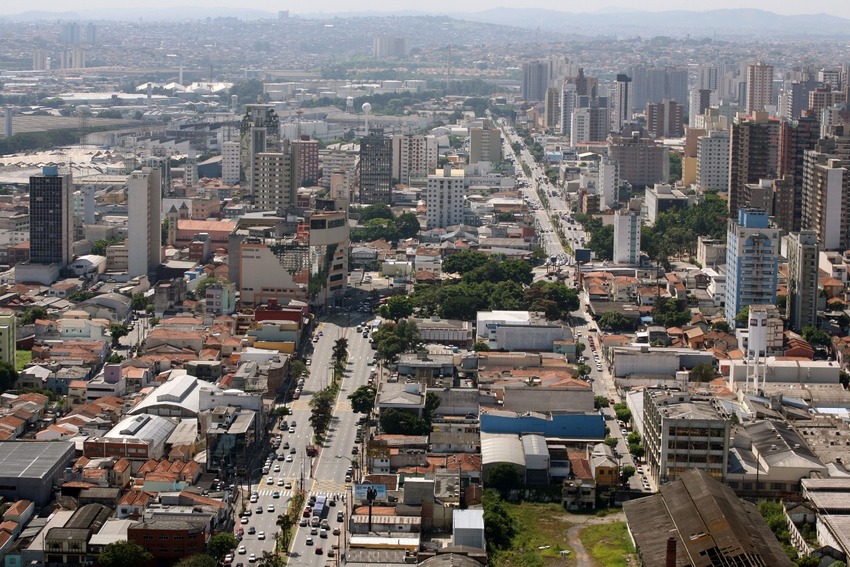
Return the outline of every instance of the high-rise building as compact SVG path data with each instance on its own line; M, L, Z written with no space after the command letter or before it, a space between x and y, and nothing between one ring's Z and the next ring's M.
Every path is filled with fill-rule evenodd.
M618 163L620 180L628 182L636 186L652 186L656 183L662 183L667 182L669 175L669 161L667 148L660 142L647 137L642 137L640 132L635 132L630 136L608 136L608 154L612 160Z
M4 312L0 314L0 361L4 362L14 367L16 363L16 314L9 312Z
M834 90L828 85L823 87L819 87L809 92L808 110L816 116L825 108L830 108L837 104L841 104L847 102L846 92Z
M601 97L593 98L589 96L576 96L576 105L572 113L570 129L570 143L572 147L578 144L605 140L610 130L610 117L607 97Z
M482 128L470 128L470 154L469 163L473 164L481 162L497 162L502 160L502 154L501 131L487 122Z
M357 167L358 156L356 151L339 149L324 152L320 152L322 171L321 186L330 191L332 198L337 199L351 200L351 192L355 184L355 175Z
M373 40L373 54L376 59L395 58L404 58L407 54L407 38L403 37L377 36Z
M668 99L661 102L647 104L645 113L647 122L647 130L652 136L657 138L672 137L682 137L684 133L683 127L684 107L683 105Z
M728 130L713 130L697 139L697 163L696 182L701 190L714 189L724 192L728 192L730 152L730 136Z
M37 49L33 51L33 59L32 70L37 71L43 71L49 69L49 62L50 58L48 52L43 49Z
M801 229L815 231L821 249L845 251L850 245L850 175L846 166L846 155L838 155L838 149L834 140L826 139L818 144L817 149L804 151L802 198L802 210Z
M719 83L718 79L719 75L719 71L718 67L709 65L700 65L697 72L697 83L696 88L699 90L717 91L719 87Z
M162 253L161 230L161 181L159 169L146 167L139 171L133 171L127 182L128 225L127 251L128 257L128 274L132 277L145 275L156 269L160 262Z
M222 144L222 183L229 185L234 185L240 182L240 146L239 142L231 141L227 141Z
M75 22L67 22L63 24L61 32L61 43L68 46L75 46L81 44L81 29L79 23Z
M689 127L695 128L697 123L697 117L704 114L710 107L718 104L717 91L706 89L692 89L689 94L689 102L688 106L689 110Z
M383 128L372 128L367 136L361 137L360 148L360 204L366 204L383 203L390 204L392 199L392 138L384 136Z
M442 171L438 170L435 175L429 175L425 195L425 202L427 210L426 217L426 229L441 228L462 224L464 209L464 177L463 170L453 170L448 164Z
M405 135L397 134L392 136L392 177L401 183L409 184L412 179L424 179L436 169L439 151L436 138L431 135Z
M633 104L635 110L643 110L648 104L661 102L665 99L673 100L683 105L688 105L688 69L648 67L639 65L630 68L628 75L632 78Z
M29 187L30 191L30 264L56 264L62 267L66 266L72 261L73 223L72 179L70 174L60 174L56 166L45 166L42 174L30 177Z
M548 66L545 62L535 61L533 62L525 62L522 66L522 72L523 76L521 93L524 100L530 102L534 102L543 101L549 81Z
M560 90L556 87L548 87L545 94L544 115L546 127L548 129L553 129L558 128L560 116Z
M256 154L266 152L275 152L280 150L279 125L279 119L274 109L274 105L268 104L247 104L245 115L242 120L240 128L241 148L241 170L248 193L253 197L255 190L253 181Z
M259 210L273 210L284 211L296 205L296 193L297 187L294 182L293 171L292 154L286 141L284 151L280 152L262 152L255 154L253 165L254 204Z
M183 178L184 186L189 187L195 186L198 182L198 169L197 158L195 150L189 149L187 153L186 162L184 166L184 174Z
M60 54L60 68L65 69L81 69L86 67L86 51L82 48L64 49Z
M560 117L559 132L563 135L569 135L571 130L571 122L573 110L575 109L577 96L575 83L564 81L561 88Z
M729 211L733 212L750 205L741 199L746 184L758 183L762 179L772 179L776 177L778 166L778 152L780 124L778 120L769 118L767 112L757 112L750 116L739 116L732 125L730 141L729 194Z
M837 91L841 89L843 84L843 72L842 68L824 68L819 70L817 76L818 82L822 83L823 85L831 87L831 89Z
M746 93L746 103L745 107L747 113L762 112L768 106L773 105L773 83L774 67L761 61L755 64L747 65Z
M604 207L609 209L614 207L619 199L619 190L620 184L619 167L618 163L609 157L603 157L599 163L598 183L600 196Z
M796 120L785 120L781 122L779 138L778 178L784 178L784 183L790 183L791 188L777 193L775 199L775 208L774 212L777 225L787 231L799 231L801 226L804 151L814 149L819 139L820 127L816 117L805 115Z
M624 123L631 121L632 117L633 102L632 79L626 74L617 74L613 102L611 128L613 132L619 133Z
M292 140L289 145L292 154L293 182L296 187L315 185L318 181L319 175L319 144L317 140L312 140L306 135L302 135L300 139Z
M622 264L635 265L639 263L640 259L640 229L641 225L639 212L634 211L616 211L614 217L614 238L613 261L616 264Z
M817 236L814 231L807 230L798 232L791 232L786 237L788 264L786 315L791 329L799 334L805 326L816 325L817 320L818 274L819 250Z
M95 45L97 42L97 26L92 22L90 22L85 25L84 31L85 41L88 45Z
M735 317L745 306L760 304L775 304L778 275L780 229L769 227L768 216L764 210L743 208L738 210L737 218L728 220L727 237L726 272L726 282L724 316L730 325L734 325Z

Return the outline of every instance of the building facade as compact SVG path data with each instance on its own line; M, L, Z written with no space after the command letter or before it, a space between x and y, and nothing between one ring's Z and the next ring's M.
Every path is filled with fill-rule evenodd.
M730 139L729 132L724 130L713 130L697 139L697 173L696 181L701 190L714 189L724 192L728 191L729 175Z
M391 204L392 195L392 139L385 136L382 128L372 128L369 133L361 139L360 148L360 203L365 205L379 203Z
M737 218L728 220L726 262L727 274L724 315L729 325L734 325L735 317L745 306L760 304L775 304L778 275L780 229L769 227L767 212L757 209L739 209Z
M469 160L472 165L481 162L501 162L502 156L501 131L496 127L488 124L481 128L470 128L470 156Z
M146 167L139 171L132 172L127 182L128 224L127 252L128 256L128 274L132 277L146 275L157 268L161 260L162 248L161 211L162 185L159 169Z
M641 225L639 213L634 211L616 211L614 217L614 239L613 262L616 264L624 264L635 265L639 263L640 259L640 229Z
M45 166L42 174L30 177L29 187L30 193L29 201L30 211L30 264L56 264L62 267L66 266L72 261L73 227L72 214L73 210L72 179L70 174L60 174L57 166Z
M441 228L462 224L464 211L464 176L462 170L455 172L448 164L443 170L434 175L429 175L425 193L426 211L426 229Z
M729 175L728 187L729 191L729 210L733 215L740 209L750 205L741 198L746 185L757 183L762 179L775 179L778 168L778 149L780 124L778 120L769 117L766 112L757 112L750 116L738 116L731 127Z
M808 231L794 232L787 235L787 247L788 267L786 313L790 328L794 331L800 333L804 327L817 324L818 273L819 251L817 235L814 231Z
M773 79L774 67L763 62L758 62L754 64L747 65L746 97L746 111L749 113L765 111L766 107L773 105Z

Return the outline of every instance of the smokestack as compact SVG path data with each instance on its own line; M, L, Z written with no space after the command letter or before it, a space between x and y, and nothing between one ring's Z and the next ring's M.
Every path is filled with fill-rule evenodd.
M666 549L665 562L665 567L676 567L677 543L675 537L669 537L667 541Z

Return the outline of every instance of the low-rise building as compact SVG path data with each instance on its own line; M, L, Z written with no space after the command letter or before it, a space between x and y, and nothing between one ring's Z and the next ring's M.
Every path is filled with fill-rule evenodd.
M476 326L477 339L487 342L492 349L506 350L545 351L553 351L553 342L573 339L569 328L558 323L547 320L542 313L525 311L478 311Z

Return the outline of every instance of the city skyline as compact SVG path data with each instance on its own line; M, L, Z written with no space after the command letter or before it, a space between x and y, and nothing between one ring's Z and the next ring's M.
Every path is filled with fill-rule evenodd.
M446 2L430 3L425 10L420 3L385 0L374 0L366 7L358 6L343 0L328 0L320 4L317 9L305 11L270 0L248 0L240 3L238 9L225 0L214 0L200 6L197 0L152 0L146 3L146 8L156 10L197 8L201 14L204 9L239 11L264 11L274 15L281 10L289 10L293 14L308 16L367 13L395 13L404 12L437 14L452 16L501 8L513 9L526 8L572 13L598 14L608 12L644 12L667 11L697 12L727 9L748 9L761 10L781 15L812 15L823 14L850 19L850 6L825 0L813 0L807 3L804 11L800 9L800 4L787 1L755 0L698 0L683 7L681 3L670 0L646 0L637 8L623 5L622 0L600 0L594 4L594 9L588 10L586 4L573 0L565 2L554 0L535 0L531 2L502 1L495 5L487 0L472 0L464 4L463 11L458 11L455 4ZM12 16L28 12L65 14L101 10L116 12L114 3L104 0L84 0L74 3L73 8L61 0L43 0L35 10L33 5L23 0L8 0L0 6L0 16Z

